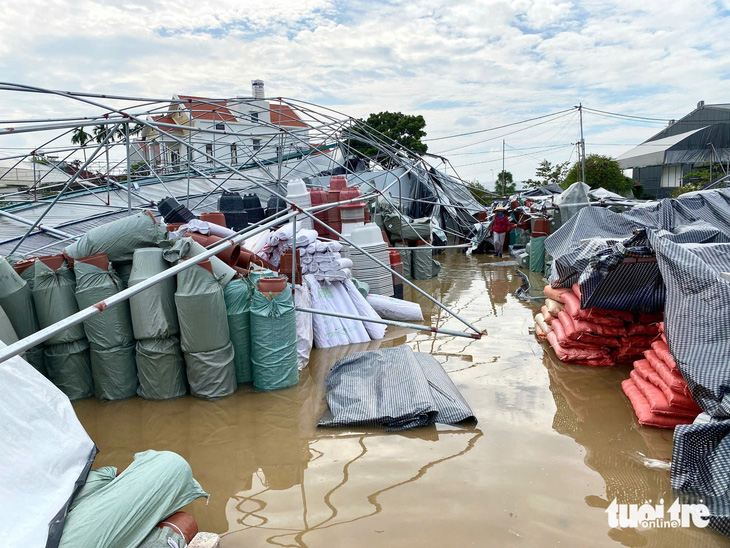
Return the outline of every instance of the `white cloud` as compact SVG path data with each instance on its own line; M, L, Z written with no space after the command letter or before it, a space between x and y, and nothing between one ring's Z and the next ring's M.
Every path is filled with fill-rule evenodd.
M237 0L197 1L5 1L0 16L0 69L3 79L53 88L167 98L176 92L230 96L249 93L251 78L265 79L268 93L322 103L359 118L385 109L424 114L429 138L492 127L583 104L596 109L663 118L679 118L691 110L697 101L728 102L727 81L730 70L726 17L713 5L687 1L638 3L634 0L485 0L447 2L436 0L382 2L318 0L241 2ZM501 162L501 137L508 130L429 143L432 151L438 153L493 138L489 141L454 151L453 164L473 164L459 170L466 178L491 179L490 169ZM548 148L578 140L577 124L568 117L504 136L508 145L534 157L563 161L571 155L571 146L550 152ZM606 120L587 113L584 123L590 152L618 154L624 151L614 143L635 144L658 130L657 125L605 124ZM31 115L56 116L87 111L84 106L67 101L1 92L0 105L5 119ZM506 165L519 180L533 175L537 160L521 155Z

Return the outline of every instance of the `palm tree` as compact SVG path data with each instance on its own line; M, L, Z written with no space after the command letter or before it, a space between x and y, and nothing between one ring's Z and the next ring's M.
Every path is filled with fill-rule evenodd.
M94 127L94 137L97 143L101 144L109 136L105 146L106 168L106 173L105 178L107 185L107 206L110 202L110 187L109 183L111 174L110 175L109 144L118 136L112 133L112 129L107 125L98 125Z
M83 154L84 158L84 164L86 163L86 159L85 146L91 139L93 136L86 132L84 127L83 126L75 128L72 134L71 140L72 144L82 147Z

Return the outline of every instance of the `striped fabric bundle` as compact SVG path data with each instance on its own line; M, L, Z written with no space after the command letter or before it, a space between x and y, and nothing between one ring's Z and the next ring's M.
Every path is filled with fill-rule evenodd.
M642 356L660 334L659 315L649 314L634 314L628 311L593 308L581 308L581 294L578 284L574 284L572 288L557 289L547 286L544 291L548 298L540 313L535 317L535 332L539 338L547 340L560 360L569 363L594 366L610 366L622 363L630 363Z
M664 341L660 339L651 344L653 348L644 352L644 359L636 360L631 376L622 383L623 390L629 399L637 415L640 424L671 429L680 424L691 424L701 410L692 398L686 382L677 369L676 364L672 358Z

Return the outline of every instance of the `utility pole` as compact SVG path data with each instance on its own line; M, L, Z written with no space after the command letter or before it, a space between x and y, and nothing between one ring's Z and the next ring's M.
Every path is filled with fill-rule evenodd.
M505 141L503 138L503 149L502 160L501 187L502 185L501 193L504 193L505 185Z
M581 144L581 162L582 182L586 183L585 170L585 163L586 159L585 152L585 144L583 130L582 102L581 104L580 102L578 107L579 113L580 124Z

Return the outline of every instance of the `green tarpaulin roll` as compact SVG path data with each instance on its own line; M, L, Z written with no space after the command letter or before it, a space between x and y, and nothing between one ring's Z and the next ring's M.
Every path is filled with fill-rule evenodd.
M288 285L281 293L270 300L258 290L254 291L251 309L251 324L252 358L254 386L262 390L276 390L296 385L299 379L296 347L297 339L294 303L291 289Z
M138 248L156 246L167 238L166 229L162 226L157 224L151 211L143 211L133 215L96 227L89 231L76 242L65 249L66 254L75 259L86 257L99 253L104 253L111 262L132 262L134 251Z
M136 360L139 383L138 395L146 399L159 400L170 399L185 395L187 391L187 385L184 360L181 352L178 338L174 336L163 339L148 339L138 341L136 347Z
M180 329L181 347L184 353L213 351L221 348L230 342L223 289L214 275L203 267L196 265L180 272L177 276L177 290L175 294L175 301Z
M529 269L533 272L542 272L544 268L544 261L545 247L544 243L546 238L544 235L540 237L534 237L530 239L530 244Z
M410 225L402 219L400 215L396 213L391 213L384 216L384 222L386 229L392 236L392 240L405 241L414 241L430 240L431 236L431 227L430 222L414 222L408 218Z
M123 285L123 289L126 289L129 285L129 280L133 266L132 262L124 262L122 263L118 262L113 264L113 267L116 274L121 280Z
M91 368L88 342L83 339L78 341L50 346L44 349L44 358L50 380L72 400L83 399L94 395L94 383Z
M135 359L135 345L132 341L129 345L102 349L90 348L90 359L95 388L95 395L102 400L118 400L136 395L138 384Z
M180 333L174 299L176 287L176 279L172 277L166 279L129 298L129 303L134 337L138 340L167 338ZM163 257L163 250L159 248L139 248L134 253L133 266L128 282L130 287L166 270L170 265Z
M157 524L197 498L208 496L193 477L191 468L185 460L175 453L165 451L159 452L150 450L135 455L132 463L117 477L81 500L68 514L59 547L66 548L93 547L97 548L138 547Z
M0 307L0 341L7 345L11 345L19 340L16 332L13 326L1 305Z
M434 277L434 268L432 256L432 250L428 247L417 247L412 249L413 259L412 268L413 278L419 280L430 279Z
M125 301L105 309L100 313L90 318L83 323L86 336L92 348L110 348L132 344L134 339L132 329L128 302ZM110 297L122 290L121 280L110 270L104 270L94 265L76 261L74 271L76 282L75 294L79 309L84 309Z
M240 384L253 382L251 358L250 315L251 298L252 294L248 281L239 279L229 282L224 291L224 295L230 339L233 345L235 354L234 363L237 383Z
M213 400L232 394L237 388L234 360L234 349L232 343L228 342L224 347L215 350L202 352L189 352L184 354L188 380L192 394L197 397Z
M19 276L5 259L0 256L0 305L5 311L18 337L23 338L36 332L39 326L30 288L27 283Z
M34 286L32 290L33 299L39 323L40 328L45 328L80 311L75 296L75 277L65 263L54 271L40 261L36 261L34 267L35 271ZM59 333L43 342L46 347L60 344L64 344L85 339L85 332L82 324L77 324Z
M369 286L366 282L362 282L352 277L351 281L358 291L363 297L367 297L369 293Z

